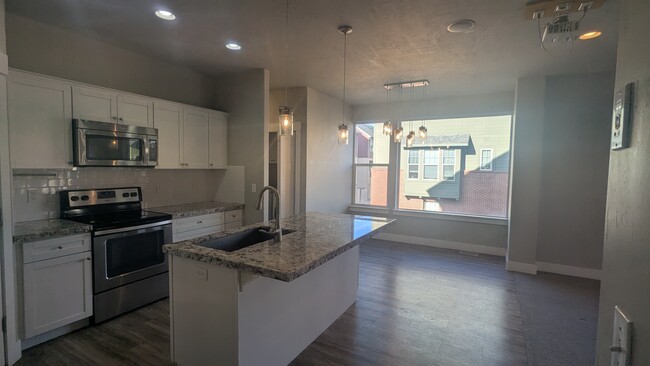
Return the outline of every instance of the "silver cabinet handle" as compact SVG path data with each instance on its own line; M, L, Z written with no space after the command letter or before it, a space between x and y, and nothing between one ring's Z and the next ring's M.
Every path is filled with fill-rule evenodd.
M110 117L114 120L117 120L117 117L115 116Z
M90 261L91 259L91 257L87 257L86 260Z
M119 117L119 120L122 121L124 120L123 117Z
M197 224L203 224L203 221L198 221Z
M60 250L64 248L63 246L58 246L59 251Z

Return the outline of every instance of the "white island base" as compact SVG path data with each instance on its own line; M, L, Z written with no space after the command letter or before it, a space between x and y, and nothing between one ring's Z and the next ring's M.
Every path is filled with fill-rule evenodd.
M181 366L200 365L212 365L275 366L286 365L308 346L356 301L358 282L359 247L356 246L291 282L286 282L216 265L170 255L171 361Z

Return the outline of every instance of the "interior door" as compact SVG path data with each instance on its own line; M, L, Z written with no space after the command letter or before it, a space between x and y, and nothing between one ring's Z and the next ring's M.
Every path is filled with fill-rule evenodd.
M123 124L145 127L153 127L153 101L149 99L127 95L120 94L117 99L118 117L118 123Z
M209 167L209 115L207 111L202 109L185 107L183 110L183 160L186 167L191 168L199 168L203 169Z
M117 123L118 119L117 112L117 94L94 88L73 86L72 89L72 102L73 118L104 122Z

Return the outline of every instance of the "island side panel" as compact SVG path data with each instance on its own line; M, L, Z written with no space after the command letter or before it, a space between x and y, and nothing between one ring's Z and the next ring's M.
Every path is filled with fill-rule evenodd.
M290 283L263 277L256 277L250 281L244 282L239 297L239 339L240 351L239 358L241 366L285 366L308 346L355 302L358 288L359 247L356 246Z
M172 361L180 366L203 365L214 365L233 366L238 365L238 303L238 271L227 268L170 255L170 323L172 354Z

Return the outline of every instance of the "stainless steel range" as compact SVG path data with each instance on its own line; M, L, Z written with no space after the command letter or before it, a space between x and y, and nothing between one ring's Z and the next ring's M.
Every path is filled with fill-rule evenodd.
M142 210L142 196L140 187L127 188L76 190L60 191L60 202L61 218L88 224L92 226L93 276L93 304L94 322L98 323L169 295L167 258L162 249L162 245L172 242L171 215Z

